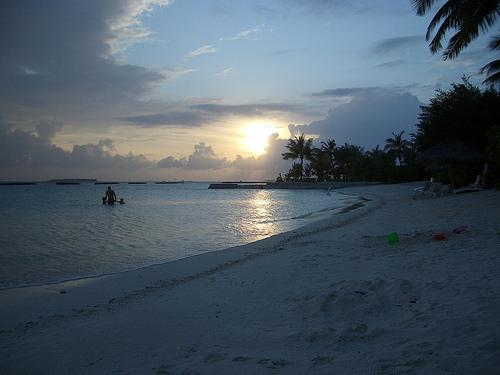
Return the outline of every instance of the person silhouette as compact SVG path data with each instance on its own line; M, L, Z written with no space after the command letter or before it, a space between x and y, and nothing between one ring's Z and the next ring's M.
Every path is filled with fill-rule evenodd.
M103 197L103 204L113 205L117 199L116 196L115 192L112 190L110 186L108 186L105 195L105 197Z

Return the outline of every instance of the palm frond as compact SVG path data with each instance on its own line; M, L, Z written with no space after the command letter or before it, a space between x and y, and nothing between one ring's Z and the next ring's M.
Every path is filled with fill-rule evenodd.
M491 50L500 50L500 35L497 35L491 40L488 46L490 49Z
M418 15L421 16L425 15L430 8L434 5L435 1L436 0L413 0L413 4L415 8Z
M482 68L481 69L481 73L485 73L489 76L482 82L485 84L500 84L500 59L497 59L487 64Z

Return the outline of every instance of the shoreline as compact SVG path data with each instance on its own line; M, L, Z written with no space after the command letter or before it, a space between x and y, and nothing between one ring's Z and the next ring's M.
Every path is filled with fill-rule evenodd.
M5 373L98 373L215 374L238 373L242 374L369 373L467 373L494 374L500 363L500 293L500 254L497 249L500 242L500 192L491 191L415 201L411 199L414 183L353 188L348 192L371 199L364 207L246 245L199 255L128 273L54 286L0 290L0 368ZM385 236L393 231L400 235L400 243L390 246ZM452 229L461 225L468 227L465 233L453 234ZM435 241L432 236L441 232L446 235L446 241Z
M84 308L96 300L106 305L106 301L119 298L131 291L135 293L138 289L151 289L153 283L162 278L164 273L172 273L171 279L185 278L189 281L195 278L204 277L208 273L217 272L224 266L236 264L260 256L270 254L269 250L302 236L330 229L337 226L341 226L377 207L378 202L375 197L371 199L355 195L363 202L358 202L345 207L339 207L337 212L326 218L314 221L298 228L277 234L252 242L219 250L207 252L165 262L153 264L143 267L111 273L78 278L43 284L0 288L0 321L0 331L11 328L13 318L4 314L3 307L21 302L27 306L41 303L54 305L54 313L59 310L58 301L60 294L70 296L69 291L77 290L76 296L65 304L75 306L71 310ZM30 311L29 316L19 319L23 314L16 311L13 315L18 320L38 320L38 314L27 307L23 311ZM207 266L212 266L207 270L200 269L193 264L198 261ZM188 268L187 272L176 273L174 269L178 265ZM82 287L90 288L90 291L84 291L83 296L77 292ZM188 275L191 267L196 275ZM101 284L104 284L107 291L103 292ZM48 295L55 300L47 302ZM7 328L5 323L9 323L11 327ZM372 201L372 205L365 204Z
M0 292L12 289L39 288L54 286L60 285L73 282L84 281L88 279L99 279L99 278L148 269L148 268L162 265L178 261L184 259L202 255L219 251L226 251L243 246L251 245L256 242L262 241L275 236L284 235L301 228L324 221L328 220L336 215L343 213L345 209L350 209L350 207L358 208L359 202L358 202L345 207L330 206L295 217L292 217L285 220L302 220L315 214L332 211L332 213L329 217L325 217L313 219L310 223L306 223L294 229L287 230L284 232L277 233L264 238L239 245L229 247L216 250L212 250L197 254L160 262L161 263L154 263L119 271L102 273L85 276L72 276L59 280L36 283L29 283L10 286L0 286ZM366 201L366 198L356 195L350 194L340 191L335 191L336 194L343 195L358 199L362 202Z

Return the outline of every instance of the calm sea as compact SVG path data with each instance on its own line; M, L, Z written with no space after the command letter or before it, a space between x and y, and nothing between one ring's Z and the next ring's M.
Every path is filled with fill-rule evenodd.
M106 186L90 184L72 185L57 185L49 183L25 186L0 186L0 288L47 283L129 270L244 244L293 229L332 214L334 210L356 202L358 198L336 193L328 194L324 191L270 190L208 190L208 184L202 183L130 185L126 184L112 185L118 196L125 199L126 205L105 206L100 202Z

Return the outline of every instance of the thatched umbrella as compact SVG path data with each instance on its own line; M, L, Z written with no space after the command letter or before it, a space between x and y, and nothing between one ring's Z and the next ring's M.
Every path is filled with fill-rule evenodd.
M442 165L448 169L450 181L451 189L454 189L454 181L453 170L454 165L479 161L481 160L485 160L485 155L478 150L457 139L448 139L443 142L435 146L429 148L419 154L416 159L417 161L434 165Z

